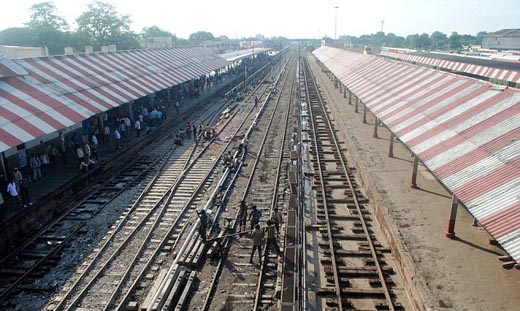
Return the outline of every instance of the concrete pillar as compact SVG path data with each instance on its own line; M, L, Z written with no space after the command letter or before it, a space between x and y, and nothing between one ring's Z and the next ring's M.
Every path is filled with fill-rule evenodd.
M355 108L355 113L356 113L360 112L358 110L359 98L356 97Z
M418 155L414 155L413 166L412 171L411 188L417 188L417 182L418 164L419 160L417 156Z
M377 117L375 117L374 124L373 138L378 138L378 125L379 121Z
M363 114L363 123L366 124L367 122L367 109L366 105L362 106L364 107Z
M352 105L352 94L353 93L349 92L349 99L348 104L351 105Z
M128 109L129 117L132 121L133 117L133 100L128 103Z
M1 152L0 157L0 164L1 168L3 173L4 171L4 180L5 182L9 182L8 172L8 168L6 164L7 162L5 157L5 153L3 152ZM4 201L8 199L6 198L4 198ZM5 192L5 189L4 190Z
M390 141L389 146L388 157L392 157L394 156L393 149L395 148L393 148L395 136L391 131L390 136Z
M99 113L96 117L98 118L98 123L100 126L99 131L101 136L103 132L104 134L104 127L105 127L103 115L105 113L101 112L103 113Z
M344 98L346 98L346 94L347 90L346 85L343 85L343 92Z
M455 236L454 228L455 228L456 217L458 208L458 199L454 193L452 196L452 201L451 206L449 223L448 224L448 228L445 234L446 237L450 238L454 238Z

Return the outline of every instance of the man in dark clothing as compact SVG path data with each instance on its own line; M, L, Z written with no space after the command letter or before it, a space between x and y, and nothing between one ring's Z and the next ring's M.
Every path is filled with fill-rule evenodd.
M252 259L256 250L258 250L259 264L262 265L261 250L263 242L263 231L261 230L259 225L257 224L254 229L252 233L253 246L252 251L250 257L249 263L253 263Z
M199 233L201 237L203 242L206 242L206 230L208 223L208 217L205 211L206 210L202 210L198 212L198 215L200 220Z
M252 211L249 216L249 218L251 222L251 229L252 231L259 222L261 217L261 212L258 210L256 205L253 205L252 207Z
M238 223L240 228L239 230L243 232L246 226L247 218L247 205L245 200L240 201L240 205L238 215Z
M30 201L29 194L29 189L27 181L24 179L23 178L20 185L21 191L21 200L24 207L27 207L27 205L32 205L32 202Z

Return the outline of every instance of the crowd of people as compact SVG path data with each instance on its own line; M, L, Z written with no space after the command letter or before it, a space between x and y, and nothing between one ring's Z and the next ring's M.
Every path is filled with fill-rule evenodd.
M86 173L95 168L99 160L99 153L108 154L123 147L124 143L134 138L139 138L153 129L159 127L169 118L179 114L187 103L187 98L198 98L203 90L217 81L218 75L210 78L205 77L177 87L169 91L158 92L152 99L145 97L135 102L135 109L127 114L121 114L121 109L103 113L101 117L83 122L83 128L66 134L62 131L58 132L58 136L55 140L41 141L39 145L32 148L27 160L27 165L22 168L15 167L11 173L0 173L0 220L5 217L5 205L11 205L19 207L27 207L32 205L29 194L29 185L44 180L49 172L65 165L74 167L82 173ZM190 132L196 137L198 128L190 124Z

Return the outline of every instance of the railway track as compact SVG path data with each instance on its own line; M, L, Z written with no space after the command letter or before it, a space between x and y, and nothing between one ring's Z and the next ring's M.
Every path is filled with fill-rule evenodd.
M145 274L155 270L170 259L169 255L179 243L193 213L194 209L204 201L204 191L209 188L213 180L219 174L214 171L221 156L232 141L222 145L212 140L205 144L201 143L195 145L191 153L185 146L179 147L181 154L171 154L172 164L166 164L130 209L125 212L126 216L120 220L103 245L79 275L71 281L70 288L58 296L59 301L48 307L57 310L70 310L81 306L97 310L106 310L114 308L125 308L139 302L143 305L154 303L142 288L151 283L146 281ZM237 112L221 127L220 132L234 128L236 133L241 126L232 126L238 122L229 122L239 113ZM242 123L246 121L248 113L242 119Z
M333 125L328 115L325 104L305 58L300 71L301 85L305 85L304 99L305 105L303 115L306 116L303 129L302 140L310 152L306 161L308 171L311 178L308 185L312 185L312 191L308 191L308 198L312 203L306 207L309 218L305 226L305 244L314 246L307 247L305 256L309 259L305 272L306 280L314 280L306 285L306 308L313 308L317 310L399 310L403 309L400 302L404 297L396 296L394 277L395 271L389 263L393 260L389 254L390 250L377 240L375 232L377 226L372 220L368 206L369 202L356 182L355 170L349 167L342 151L344 149L336 136Z
M255 205L262 213L260 224L264 229L274 206L284 211L287 203L284 190L286 189L286 169L289 159L287 127L289 119L293 93L295 71L293 61L289 63L275 89L280 91L270 100L271 104L263 113L263 117L255 126L263 131L255 131L249 136L250 146L242 159L248 165L241 168L240 175L237 171L235 191L229 199L226 211L220 217L221 221L230 220L213 247L218 250L214 259L202 269L201 274L213 276L193 295L190 309L212 310L220 307L226 310L262 310L275 310L277 301L276 292L279 285L279 275L283 262L272 249L267 257L265 243L262 249L262 264L249 262L252 245L248 223L242 232L237 217L239 201L246 200L250 205ZM283 225L276 242L283 248Z

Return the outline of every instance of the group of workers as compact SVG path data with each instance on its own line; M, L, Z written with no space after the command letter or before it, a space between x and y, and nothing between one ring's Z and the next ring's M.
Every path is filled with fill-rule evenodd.
M248 207L246 201L242 200L239 207L238 216L236 220L240 230L239 234L245 234L249 233L250 238L252 239L253 245L250 257L249 263L253 264L253 257L256 251L258 253L259 263L261 266L262 262L262 246L264 243L264 236L267 235L266 244L266 248L264 256L266 256L271 249L281 257L282 253L277 242L277 237L280 232L280 227L282 223L282 215L278 208L274 207L270 218L267 222L267 227L261 228L260 224L261 212L256 205L251 205L251 212L248 214ZM197 212L200 221L199 230L199 234L203 242L207 241L208 214L204 209ZM246 230L247 221L250 221L250 230Z

